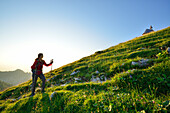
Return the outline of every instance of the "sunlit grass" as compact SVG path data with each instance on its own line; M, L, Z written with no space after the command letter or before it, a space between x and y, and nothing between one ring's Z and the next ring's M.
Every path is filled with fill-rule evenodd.
M90 56L85 57L79 60L61 67L52 71L52 75L50 72L45 74L47 80L49 80L46 84L45 93L36 92L36 95L33 97L29 97L31 94L31 81L28 81L18 86L12 87L0 93L0 110L2 113L11 112L34 112L41 113L52 112L73 113L110 112L144 112L148 113L153 112L170 112L170 90L169 92L170 84L170 75L169 77L170 69L170 57L166 51L159 48L162 47L170 47L170 27L150 34L135 38L131 40L109 48L105 50L96 52L96 53ZM90 82L93 74L97 77L103 76L107 77L107 81L98 83ZM142 66L138 65L132 65L132 62L137 62L143 59L149 59L146 65ZM75 78L81 78L80 82L75 82ZM37 87L39 83L41 86L41 80L38 80ZM70 74L74 72L78 72L73 75ZM50 96L53 94L53 97Z

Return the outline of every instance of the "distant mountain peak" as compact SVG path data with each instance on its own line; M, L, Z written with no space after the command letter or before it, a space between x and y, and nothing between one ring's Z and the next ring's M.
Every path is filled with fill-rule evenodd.
M24 71L20 69L16 69L15 71L20 72L24 72Z

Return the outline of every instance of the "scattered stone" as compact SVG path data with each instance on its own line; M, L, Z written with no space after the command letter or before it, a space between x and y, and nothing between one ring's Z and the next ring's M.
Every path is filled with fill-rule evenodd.
M99 74L99 71L94 72L97 74Z
M146 66L150 64L146 63L151 59L142 59L136 62L132 61L131 65L132 64L133 65Z
M18 100L22 98L22 96L21 96L17 98Z
M35 92L41 92L43 90L40 88L36 88Z
M93 74L92 77L90 81L95 82L101 82L102 84L102 82L107 80L107 78L103 75L99 77L95 77Z
M75 71L70 74L71 76L76 74L80 72L79 70L77 71Z
M138 62L136 62L132 61L132 65L138 65Z
M142 59L140 60L139 61L139 65L142 66L147 66L148 65L147 61L148 63L149 59L144 59L146 60Z
M108 80L107 79L106 76L104 81Z
M81 81L81 78L73 78L75 79L75 83L78 83L78 81Z
M81 78L75 78L74 77L75 81L81 80Z
M99 79L102 79L103 80L105 76L103 75L99 77L101 78Z
M95 78L94 74L93 76L92 74L92 78Z
M130 75L130 78L132 78L132 75Z
M148 59L144 59L146 60L142 59L138 61L141 63L146 63L150 60Z
M46 80L48 81L46 82L48 82L52 79L50 78Z
M9 99L13 102L15 102L17 100L15 99Z
M166 51L168 52L169 55L170 53L170 47L168 47Z
M65 86L67 84L61 84L63 85L59 85L61 86Z
M94 82L98 81L94 78L91 78L90 81Z
M100 78L98 77L95 79L98 81L100 81Z
M54 92L50 95L50 99L51 99L55 96L56 92Z
M100 75L100 80L105 81L108 79L103 75L101 77Z
M91 80L93 82L97 82L97 80L95 76L93 74Z
M92 83L93 82L97 82L97 79L95 78L91 78Z

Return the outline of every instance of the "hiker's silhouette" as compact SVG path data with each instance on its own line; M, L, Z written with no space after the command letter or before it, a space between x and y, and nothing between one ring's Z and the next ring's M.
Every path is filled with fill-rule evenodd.
M48 64L46 64L46 62L41 58L43 58L43 54L41 53L39 53L38 56L38 58L36 58L32 66L31 65L32 73L32 92L31 96L34 96L35 95L34 91L35 93L35 88L38 76L42 81L42 92L44 92L45 85L45 81L46 81L45 77L42 71L43 65L47 66L51 66L53 62L53 60L50 60L52 61Z

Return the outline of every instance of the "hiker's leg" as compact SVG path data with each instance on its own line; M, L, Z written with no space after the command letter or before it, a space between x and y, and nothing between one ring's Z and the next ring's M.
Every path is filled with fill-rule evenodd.
M32 70L32 87L33 85L35 73L35 70Z
M32 86L32 96L34 94L35 90L35 88L38 76L36 75L34 75L34 80Z
M45 84L46 79L45 78L44 74L42 74L39 76L42 81L42 92L44 92Z

